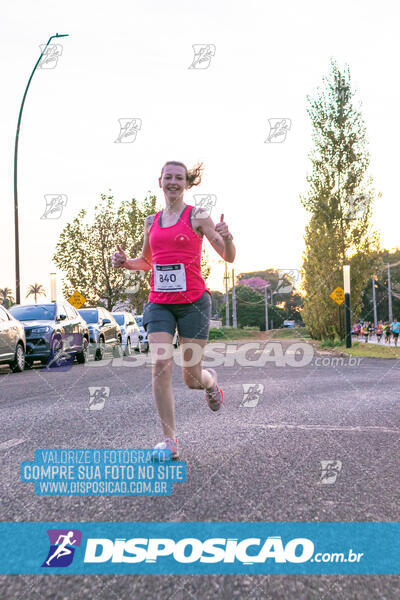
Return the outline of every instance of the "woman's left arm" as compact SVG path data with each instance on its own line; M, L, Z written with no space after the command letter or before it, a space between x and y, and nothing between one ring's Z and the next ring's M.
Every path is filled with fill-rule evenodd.
M233 237L229 230L227 225L224 220L224 215L222 214L219 223L215 224L205 209L199 207L196 212L194 218L195 224L200 231L206 236L210 243L219 255L226 261L232 263L235 261L236 249L232 241Z

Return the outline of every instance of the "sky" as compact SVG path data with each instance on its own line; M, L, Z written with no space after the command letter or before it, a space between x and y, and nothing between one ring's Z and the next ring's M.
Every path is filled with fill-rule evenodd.
M112 192L117 202L134 197L141 201L149 191L157 195L161 209L165 199L157 183L161 168L166 160L181 160L189 167L202 160L205 167L202 185L187 191L183 201L195 205L194 194L212 194L216 202L210 214L216 224L222 212L236 243L236 262L227 266L237 274L266 268L299 269L302 262L304 228L308 218L298 198L306 191L306 176L310 172L311 126L306 110L306 95L313 95L329 70L330 56L341 66L348 63L367 129L371 159L370 171L377 191L382 193L375 206L374 225L381 233L382 246L390 249L399 245L400 204L397 190L400 88L398 77L398 5L392 2L341 0L333 4L314 1L277 3L268 1L192 0L103 1L15 2L8 0L2 6L0 61L3 77L0 118L0 187L1 209L0 250L0 287L15 290L13 169L16 124L22 96L31 71L50 35L66 33L70 36L52 42L60 45L54 67L36 69L25 103L19 143L18 180L21 284L22 303L29 283L41 283L49 293L50 272L56 272L60 299L62 274L51 261L59 234L83 207L91 214L102 193ZM205 239L212 268L208 288L223 290L224 263ZM136 119L139 127L133 142L116 143L120 133L120 119ZM267 143L271 119L285 119L290 128L279 143ZM44 218L46 202L57 194L62 198L58 218ZM191 69L197 46L210 44L211 58Z

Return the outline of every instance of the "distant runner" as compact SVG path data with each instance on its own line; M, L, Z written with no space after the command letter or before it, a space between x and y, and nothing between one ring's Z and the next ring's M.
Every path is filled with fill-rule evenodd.
M384 326L385 344L390 344L391 331L391 327L390 323L386 322Z
M397 347L398 340L400 328L400 322L397 320L392 323L392 332L394 340L395 346Z

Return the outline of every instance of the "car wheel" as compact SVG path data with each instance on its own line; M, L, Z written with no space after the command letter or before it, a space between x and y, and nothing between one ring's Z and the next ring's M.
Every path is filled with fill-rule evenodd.
M48 363L47 362L48 367L56 367L54 368L60 367L62 363L62 359L58 357L57 356L57 355L62 348L62 341L58 338L52 339L50 355Z
M103 338L100 338L98 344L98 346L95 352L95 359L96 361L100 360L104 357L105 351L105 343Z
M15 372L21 372L24 370L25 364L25 354L24 349L21 343L18 343L16 348L14 360L13 361L10 365L12 371Z
M121 358L123 354L122 351L122 340L120 336L119 338L118 336L116 345L113 348L113 357L116 358Z
M124 355L127 356L131 356L132 352L132 350L130 338L128 338L127 341L126 347L124 351Z
M87 338L83 338L82 343L82 348L81 352L76 353L76 358L78 363L81 364L88 362L89 356L89 346Z

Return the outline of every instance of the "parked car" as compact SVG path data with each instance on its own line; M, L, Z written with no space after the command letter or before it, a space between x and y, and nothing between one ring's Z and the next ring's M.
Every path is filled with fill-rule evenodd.
M117 322L109 311L102 307L89 308L79 309L79 312L88 324L90 339L90 353L94 353L94 360L101 360L104 356L107 349L111 349L114 357L120 357L122 354L122 335L120 327Z
M295 321L293 320L284 320L283 323L283 327L286 328L294 328L295 326Z
M24 325L26 341L25 367L31 367L34 361L38 360L43 364L50 366L61 366L66 359L76 358L79 363L84 363L88 360L89 332L86 325L74 307L68 301L45 304L13 305L10 309L10 313Z
M139 344L139 340L140 330L138 325L135 320L135 318L130 312L113 312L111 313L120 327L122 336L122 344L123 354L126 356L130 356L132 352L132 349L137 348Z
M137 346L134 348L140 352L149 350L149 346L147 332L144 327L143 324L143 315L134 315L135 320L137 325L139 329L139 333Z
M8 363L13 372L21 372L24 370L25 360L26 340L24 327L5 307L0 305L0 364Z
M139 340L140 342L138 349L140 351L144 350L147 351L149 350L148 334L143 325L143 315L134 315L140 330ZM173 344L176 349L179 345L179 337L176 329L175 331L173 339Z

